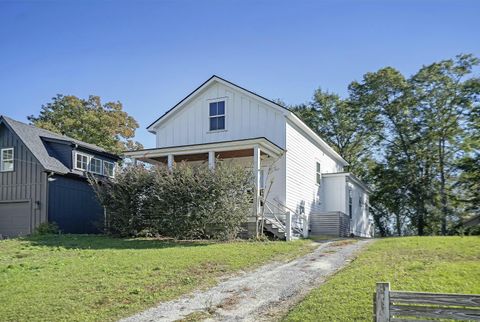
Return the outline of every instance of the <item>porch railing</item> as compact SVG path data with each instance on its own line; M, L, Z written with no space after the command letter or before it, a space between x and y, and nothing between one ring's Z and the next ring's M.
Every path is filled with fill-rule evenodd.
M264 215L265 219L285 231L285 236L287 240L291 240L294 236L299 236L308 237L308 224L307 217L292 210L286 206L280 203L276 204L269 201L264 201Z

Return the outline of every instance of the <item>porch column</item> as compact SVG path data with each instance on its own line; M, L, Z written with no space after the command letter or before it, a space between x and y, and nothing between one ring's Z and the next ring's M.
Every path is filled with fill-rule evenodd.
M210 169L213 170L215 169L215 163L216 161L215 156L215 152L213 151L209 151L208 154L208 164Z
M260 160L261 153L259 145L255 145L253 149L254 149L253 162L254 187L254 215L257 219L260 212L260 166L261 158Z
M174 155L172 154L168 154L167 159L167 165L169 170L172 170L174 162Z

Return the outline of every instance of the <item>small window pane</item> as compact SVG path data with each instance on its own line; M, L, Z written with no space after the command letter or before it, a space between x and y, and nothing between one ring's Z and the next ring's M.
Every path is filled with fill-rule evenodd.
M210 103L210 112L209 112L210 114L208 115L213 116L217 115L217 104L216 102L214 103Z
M225 129L225 117L223 116L217 118L217 129Z
M321 182L321 176L318 172L316 175L316 180L317 184L320 184Z
M217 118L213 117L215 118L210 118L210 130L212 131L217 130Z
M223 101L221 101L217 103L217 107L218 107L217 111L217 115L224 115L225 113L225 102Z
M76 157L76 168L83 170L87 170L88 162L88 156L80 154L77 154Z
M318 161L316 164L316 168L317 172L320 172L321 171L320 167L320 163Z
M90 171L94 173L101 174L102 172L102 160L94 158L92 158L91 161L90 167Z
M1 153L0 158L2 161L0 165L0 170L3 171L13 171L14 169L14 153L13 148L9 148L7 149L1 150Z
M104 162L104 175L111 177L114 177L114 163L108 162Z

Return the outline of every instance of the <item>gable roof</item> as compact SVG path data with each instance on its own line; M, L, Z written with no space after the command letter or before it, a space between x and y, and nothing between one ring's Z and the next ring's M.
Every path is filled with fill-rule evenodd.
M345 166L349 163L345 160L333 149L317 134L292 112L287 108L279 104L256 93L246 89L234 83L224 79L216 75L213 75L203 83L175 105L147 127L148 131L155 134L156 132L154 128L164 122L177 111L181 109L204 89L214 82L216 82L234 88L247 95L260 100L268 106L282 112L282 114L300 129L310 138L315 142L322 147L335 159Z
M114 158L119 158L104 149L97 146L43 129L17 121L3 115L0 115L0 123L5 123L20 139L45 169L45 170L65 174L71 171L57 159L49 154L45 145L44 141L53 140L62 143L76 145L88 150L111 156Z

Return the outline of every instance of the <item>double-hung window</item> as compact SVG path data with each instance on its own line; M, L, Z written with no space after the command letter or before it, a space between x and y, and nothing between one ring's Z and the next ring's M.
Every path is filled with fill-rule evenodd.
M213 102L209 103L209 125L210 131L225 130L225 101L216 101L218 102Z
M75 168L79 170L88 171L89 169L89 165L88 167L89 161L89 157L88 155L77 152L75 154Z
M102 171L103 161L100 159L93 157L92 156L90 163L90 172L101 175L103 173Z
M316 162L316 182L319 186L321 183L321 166L319 162Z
M110 177L114 178L115 165L113 162L103 161L103 166L104 164L103 171L104 175Z
M14 148L5 148L0 150L0 171L4 172L9 171L14 171Z

